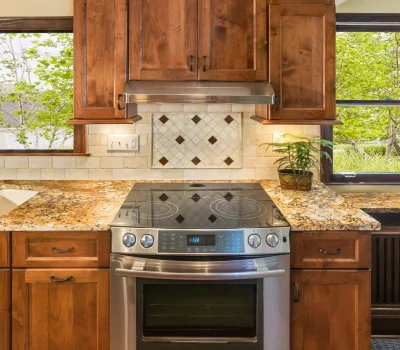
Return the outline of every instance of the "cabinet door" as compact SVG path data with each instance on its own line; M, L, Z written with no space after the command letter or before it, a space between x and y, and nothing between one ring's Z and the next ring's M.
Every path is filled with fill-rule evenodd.
M10 266L9 243L9 233L7 232L0 232L0 268Z
M199 80L243 81L263 81L267 79L267 65L266 26L267 8L265 0L199 0Z
M126 28L127 16L127 0L109 0L105 1L91 0L74 0L74 112L74 119L120 119L125 118L124 112L118 109L118 95L124 93L126 78L126 70L127 32Z
M291 350L334 350L339 349L370 350L370 311L371 307L370 276L370 271L342 270L301 270L303 271L291 271Z
M130 0L129 23L129 62L130 70L129 74L130 80L197 80L197 0Z
M90 269L33 269L31 270L16 270L12 272L12 350L67 350L76 349L109 350L109 271Z
M10 326L10 270L0 270L0 349L9 349L10 345L10 331L11 333Z
M335 6L327 5L271 5L269 16L269 74L271 83L278 99L278 104L270 109L270 119L299 120L314 120L335 119Z

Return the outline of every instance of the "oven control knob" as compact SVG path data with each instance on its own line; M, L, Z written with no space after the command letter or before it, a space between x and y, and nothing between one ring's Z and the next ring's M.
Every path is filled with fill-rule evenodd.
M248 244L253 248L258 248L261 244L261 240L260 236L256 234L253 234L248 237Z
M124 235L122 240L124 245L129 248L134 246L136 242L136 238L134 234L130 233L128 233Z
M276 234L272 233L268 235L267 234L266 241L267 245L272 248L273 248L277 247L280 241L279 236Z
M143 248L149 248L153 246L154 240L153 236L149 234L146 234L142 236L140 241Z

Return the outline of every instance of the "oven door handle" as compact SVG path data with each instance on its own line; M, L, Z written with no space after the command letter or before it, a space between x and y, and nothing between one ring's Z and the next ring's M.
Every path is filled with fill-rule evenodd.
M121 277L138 278L158 279L167 280L233 280L256 279L282 276L287 272L283 269L273 270L265 269L253 271L239 272L228 272L206 273L190 273L186 272L182 273L176 272L162 272L156 271L134 270L130 270L118 268L115 271L116 275Z

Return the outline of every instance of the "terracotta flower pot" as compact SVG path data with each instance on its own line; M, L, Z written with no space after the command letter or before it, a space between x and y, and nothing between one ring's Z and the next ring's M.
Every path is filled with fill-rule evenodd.
M306 175L300 174L295 171L287 169L282 170L278 170L280 182L282 189L294 190L305 191L310 191L312 186L313 173L308 171Z

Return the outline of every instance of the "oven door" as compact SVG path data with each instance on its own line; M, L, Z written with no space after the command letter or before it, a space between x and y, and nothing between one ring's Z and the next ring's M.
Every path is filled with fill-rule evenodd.
M253 259L209 261L164 260L141 258L112 254L111 265L111 350L257 350L289 350L289 278L290 268L288 255L275 256Z

